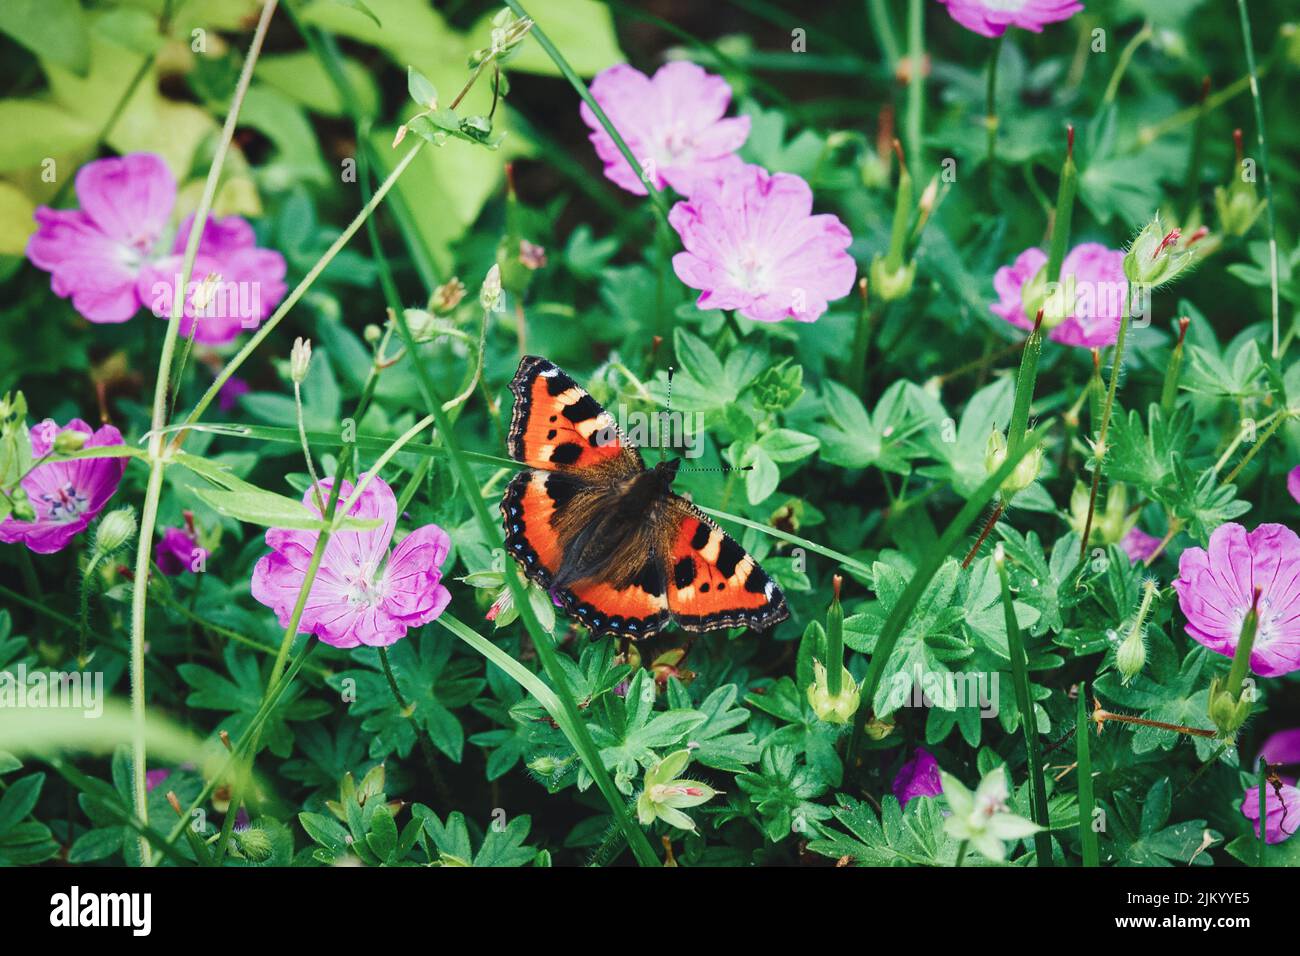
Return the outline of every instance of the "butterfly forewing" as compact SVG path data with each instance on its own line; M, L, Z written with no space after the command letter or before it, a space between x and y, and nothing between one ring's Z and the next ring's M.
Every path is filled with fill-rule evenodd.
M510 456L537 469L584 471L594 479L615 480L632 476L645 469L639 453L624 441L612 416L569 376L548 360L535 356L525 356L510 386L515 402L508 442Z

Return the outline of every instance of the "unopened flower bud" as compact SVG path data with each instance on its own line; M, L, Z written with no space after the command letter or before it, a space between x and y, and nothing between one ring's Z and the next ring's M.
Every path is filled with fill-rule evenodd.
M1008 497L1026 488L1036 480L1041 469L1043 458L1043 452L1040 444L1023 456L1000 487L1001 492ZM987 474L992 475L1002 467L1007 457L1007 441L1001 431L995 428L992 431L986 444L985 465Z
M498 265L494 264L485 277L480 292L480 305L486 311L500 311L503 297L500 269Z
M383 335L383 330L377 324L369 323L363 329L363 339L368 344L373 345L379 342Z
M1158 214L1139 234L1126 254L1123 263L1125 275L1130 283L1153 289L1173 280L1192 263L1195 257L1194 249L1182 242L1181 232L1178 228L1166 229Z
M524 267L530 270L537 270L547 265L547 257L544 247L521 239L520 243L519 260Z
M59 433L53 443L53 450L60 454L68 454L80 450L85 444L88 437L84 432L69 429Z
M96 530L95 549L102 554L110 554L122 547L134 537L137 527L134 510L129 506L108 513L100 521Z
M895 301L909 294L913 286L916 270L916 261L901 264L897 269L890 269L885 256L877 255L872 261L870 273L870 284L875 295L885 302Z
M828 685L828 675L826 666L819 661L814 661L814 680L807 688L807 700L819 719L827 723L838 724L847 723L857 711L860 704L860 691L857 684L847 668L842 667L842 679L840 693L835 696L831 695Z
M294 384L301 384L306 378L311 359L311 341L298 336L295 340L291 353L290 364L290 377Z
M251 861L257 863L266 862L271 856L273 852L273 846L269 833L257 826L251 826L244 830L235 830L232 835L241 854Z

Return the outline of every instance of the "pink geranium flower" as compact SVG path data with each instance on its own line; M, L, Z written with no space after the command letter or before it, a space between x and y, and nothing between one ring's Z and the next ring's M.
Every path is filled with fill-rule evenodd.
M1115 343L1128 297L1128 288L1123 269L1123 253L1095 243L1084 243L1075 247L1064 259L1059 277L1062 293L1060 300L1065 315L1045 316L1045 324L1050 329L1049 338L1063 344L1087 348L1101 348ZM999 268L995 274L993 285L1000 300L989 307L993 313L1021 328L1032 329L1036 315L1028 315L1023 299L1024 288L1047 266L1047 254L1037 247L1021 252L1012 265Z
M1266 830L1265 840L1267 844L1281 843L1292 836L1300 825L1300 790L1293 786L1285 784L1278 789L1269 784L1266 788L1265 798ZM1246 788L1241 808L1242 813L1250 822L1257 837L1260 831L1259 815L1259 786Z
M193 218L187 219L173 242L168 229L177 194L176 182L161 157L150 153L140 153L90 162L79 169L74 183L81 209L57 210L42 206L33 214L39 227L28 242L27 255L34 265L50 273L53 292L68 299L83 317L94 323L118 323L130 320L143 305L166 317ZM207 222L191 281L200 284L211 272L223 279L201 317L196 340L220 345L233 339L242 327L254 328L284 296L285 259L276 252L256 248L251 226L238 216ZM186 335L194 318L193 303L187 303Z
M939 769L935 757L925 749L917 747L913 757L900 768L892 783L892 792L903 807L912 799L927 796L938 796L943 792Z
M1262 524L1249 534L1239 523L1225 523L1212 533L1208 549L1190 548L1181 553L1178 579L1173 582L1191 637L1213 651L1228 656L1233 656L1245 617L1259 588L1258 625L1250 659L1251 670L1259 676L1275 677L1300 669L1300 537L1280 524Z
M1288 491L1296 502L1300 504L1300 466L1297 466L1288 473L1287 484Z
M1143 531L1136 527L1132 527L1125 535L1120 543L1121 549L1129 556L1131 563L1144 562L1155 552L1160 543L1160 539Z
M21 520L10 514L0 523L0 543L24 543L33 552L45 554L60 551L99 514L116 491L126 467L125 457L104 457L51 462L34 466L20 483L34 514L33 520ZM81 419L74 419L61 428L50 418L30 429L29 437L33 461L38 461L51 453L57 436L64 432L77 432L86 436L83 449L124 444L118 428L106 424L95 431Z
M771 174L750 164L729 175L701 186L689 201L674 204L669 219L686 249L673 257L674 272L686 285L703 291L696 302L701 309L732 309L755 321L775 322L787 317L811 323L825 312L829 301L843 297L852 289L857 267L846 250L853 239L849 231L835 215L812 215L812 191L801 177L783 173Z
M242 329L256 328L273 310L285 294L285 261L278 252L258 248L252 226L237 215L206 222L187 292L180 333L189 336L197 318L196 342L218 346L233 341ZM140 297L159 318L170 319L174 291L183 272L184 252L193 223L192 215L183 222L169 254L145 265L139 276L138 291ZM219 277L212 289L195 295L196 291L209 275Z
M953 19L966 28L987 37L1000 37L1010 25L1039 33L1045 24L1062 21L1083 10L1083 5L1075 0L938 0L944 3Z
M689 62L672 62L661 67L651 79L627 64L604 69L591 83L590 93L643 167L635 171L586 103L579 108L583 120L592 131L590 138L610 180L632 193L644 195L648 192L642 175L661 190L666 184L684 196L690 196L699 182L715 177L721 169L736 161L733 154L743 145L750 131L749 117L723 118L731 99L731 90L726 81Z
M174 576L194 570L196 557L206 562L208 551L199 546L190 531L175 527L167 527L163 532L154 549L154 560L160 571L166 576Z
M441 567L451 545L447 534L435 524L426 525L411 532L390 554L389 546L397 519L394 493L380 477L373 478L350 510L348 515L382 522L373 529L339 531L330 537L299 625L299 633L311 633L334 647L387 646L403 638L410 627L418 627L436 618L448 605L451 595L441 584ZM256 562L250 587L254 598L275 611L281 625L288 627L319 532L271 528L264 537L273 551ZM319 517L312 488L304 494L304 505ZM341 487L340 508L354 490L353 483L345 481ZM319 485L322 501L328 496L334 481L326 478Z

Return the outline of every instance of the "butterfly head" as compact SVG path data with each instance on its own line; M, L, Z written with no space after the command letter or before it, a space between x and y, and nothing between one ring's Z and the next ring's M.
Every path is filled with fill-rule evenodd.
M653 468L653 473L658 481L662 490L666 492L670 490L681 464L681 458L674 458L659 461Z

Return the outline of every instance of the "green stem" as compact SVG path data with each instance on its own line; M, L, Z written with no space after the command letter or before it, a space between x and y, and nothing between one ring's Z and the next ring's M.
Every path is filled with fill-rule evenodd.
M969 840L962 840L959 846L958 854L955 863L955 867L960 868L963 864L969 848Z
M264 705L284 673L289 653L298 634L300 622L329 542L331 531L328 527L319 532L289 623L286 629L263 696ZM215 851L215 858L218 865L223 860L233 828L234 821L243 799L245 781L251 776L253 763L261 743L260 731L250 734L246 771L234 785L229 806ZM333 520L338 504L345 473L343 469L335 474L326 508L322 517L329 523ZM341 461L341 470L346 464ZM312 641L309 634L306 642Z
M914 170L924 169L924 159L922 149L922 138L925 82L924 73L924 17L922 0L909 0L908 16L909 60L906 126L908 156Z
M131 659L130 663L131 705L133 720L132 772L135 814L143 825L148 824L145 730L146 703L145 684L145 651L147 596L153 533L156 522L167 458L163 455L163 437L160 431L165 425L171 368L188 286L201 239L246 92L278 0L269 0L263 8L239 77L187 241L181 274L173 294L172 308L160 357L153 400L149 446L150 470L140 523L132 601ZM141 860L146 867L152 864L148 842L140 836Z
M1260 155L1260 167L1264 188L1269 236L1270 278L1273 358L1278 358L1280 354L1280 339L1279 265L1275 207L1271 185L1266 131L1250 22L1246 0L1238 0L1238 8L1257 130L1257 139Z
M1174 411L1184 355L1185 339L1190 320L1186 317L1179 319L1179 335L1175 346L1172 351L1162 388L1161 401L1161 408L1166 417L1170 416Z
M1113 102L1117 94L1120 83L1137 49L1153 35L1153 30L1150 22L1145 22L1140 30L1129 42L1122 51L1108 84L1102 102L1103 107Z
M999 122L996 105L997 71L998 63L1005 36L1001 35L995 40L992 52L989 59L986 91L987 95L986 121L987 131L987 160L990 170L996 164L996 147Z
M1080 682L1078 692L1075 733L1079 808L1079 833L1084 867L1094 868L1099 865L1099 854L1098 837L1092 826L1095 804L1094 786L1090 750L1091 727L1086 704L1087 686Z
M1014 686L1026 748L1026 756L1032 799L1032 818L1042 829L1034 834L1037 866L1052 867L1051 827L1047 801L1047 796L1033 702L1028 674L1028 663L1021 630L1017 622L1003 554L1000 545L994 559L999 578Z
M186 425L193 425L217 396L221 388L282 320L365 222L424 146L425 140L416 139L414 144L359 212L271 316L230 360L216 378L185 420Z
M1260 756L1257 777L1258 793L1259 845L1258 865L1262 867L1266 865L1267 837L1267 808L1266 793L1268 764L1264 758Z
M80 599L78 654L78 668L84 668L88 659L87 653L89 626L89 613L90 593L93 586L93 574L104 556L102 552L95 551L89 561L83 575Z
M1044 337L1042 326L1042 311L1040 308L1033 328L1023 350L1016 383L1013 408L1008 431L1008 451L1015 451L1024 440L1028 427L1029 416Z
M864 276L858 283L861 302L851 354L847 378L852 391L860 397L865 397L864 393L867 377L867 365L870 353L871 340L879 318L880 310L873 305L869 295L867 280Z
M1290 418L1290 409L1285 409L1276 414L1275 419L1261 437L1255 442L1247 453L1242 459L1223 480L1223 484L1231 485L1241 472L1278 429L1282 423Z
M1112 416L1122 362L1125 342L1130 319L1127 307L1122 316L1117 338L1107 394L1095 449L1095 461L1091 484L1089 505L1081 545L1081 561L1086 559L1094 516L1102 468L1108 449L1106 443L1109 425Z
M895 71L900 57L900 45L889 12L886 0L868 0L867 5L869 19L886 60L888 68L891 74Z
M646 175L640 158L636 157L597 101L591 95L586 85L551 41L536 20L532 18L517 0L505 0L507 6L511 8L518 16L533 19L534 25L529 32L592 112L613 141L645 188L657 214L666 222L669 210L666 199L653 181Z

